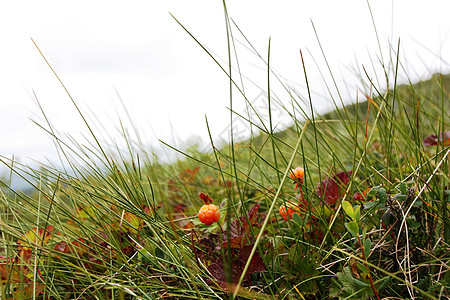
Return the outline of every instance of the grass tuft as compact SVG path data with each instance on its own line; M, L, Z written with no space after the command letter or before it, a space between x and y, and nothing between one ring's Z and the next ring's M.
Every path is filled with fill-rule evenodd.
M322 115L316 114L308 76L309 59L300 54L308 93L303 96L293 92L270 65L270 41L267 51L267 69L268 121L258 114L245 93L243 68L239 65L234 30L238 33L261 60L265 55L260 55L229 16L224 5L228 45L228 65L224 66L176 19L227 77L230 87L230 122L246 122L253 131L248 139L239 141L231 131L230 144L220 147L214 143L207 118L206 125L211 138L211 152L205 152L193 147L183 151L164 142L168 149L185 157L173 163L163 163L139 141L133 141L122 125L124 147L102 141L79 109L91 136L86 144L58 134L49 121L38 125L52 137L65 164L64 170L44 164L34 169L8 158L0 158L12 175L21 177L34 187L27 193L13 190L10 178L0 181L1 280L0 289L1 299L229 299L351 299L416 298L441 299L449 296L450 229L449 212L450 182L449 75L436 74L430 80L400 85L397 80L404 67L400 62L398 48L390 54L390 62L381 61L387 86L376 85L367 72L357 75L370 92L350 105L344 105L331 69L326 60L325 50L321 49L333 85L338 91L337 101L330 95L335 109ZM270 108L282 97L272 89L274 82L278 82L292 106L283 106L293 122L286 130L278 130ZM208 227L196 217L200 206L212 203L220 210L221 219ZM240 95L256 119L236 113L233 108ZM290 171L297 167L303 167L301 174ZM70 101L78 106L67 90Z

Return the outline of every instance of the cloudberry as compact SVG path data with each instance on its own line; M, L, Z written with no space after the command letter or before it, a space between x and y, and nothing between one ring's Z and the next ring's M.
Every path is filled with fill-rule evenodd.
M296 168L291 170L289 174L290 178L294 180L300 180L298 181L302 182L302 178L304 177L305 173L303 168L302 167L298 167Z
M299 188L303 196L303 194L301 190L301 186L303 183L303 177L305 176L305 172L303 168L302 167L298 167L296 168L291 170L289 174L289 177L294 180L295 186L295 191L298 187Z
M296 213L300 214L301 210L300 207L299 207L292 203L288 202L285 206L284 204L280 206L280 214L283 218L283 219L287 221L289 217L290 220L291 219L293 214Z
M206 204L201 207L201 208L198 214L199 220L206 225L210 225L215 222L219 221L220 217L220 213L218 208L216 205L212 204Z

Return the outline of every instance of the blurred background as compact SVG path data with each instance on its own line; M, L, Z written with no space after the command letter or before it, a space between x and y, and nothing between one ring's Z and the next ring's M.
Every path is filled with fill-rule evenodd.
M3 1L0 5L0 101L1 107L0 130L0 156L31 165L41 162L60 165L53 141L47 131L53 128L59 136L83 144L89 131L67 94L35 46L34 41L59 77L98 137L108 143L121 145L123 126L133 140L139 140L146 149L161 154L161 160L170 159L172 150L161 144L161 140L180 149L195 144L208 148L209 143L206 116L214 141L225 143L229 140L230 108L230 90L227 76L205 50L178 24L177 20L203 45L224 69L228 71L228 52L226 20L222 1L201 0L129 1L80 1L70 3L59 1ZM320 113L332 108L330 98L337 97L336 84L345 103L365 98L370 89L360 82L365 68L371 80L383 86L383 66L395 65L397 49L400 63L399 82L403 83L429 78L434 73L448 73L450 60L449 21L450 2L446 0L381 0L373 1L355 0L279 1L247 0L227 2L227 12L232 21L230 27L233 38L232 75L261 115L267 114L267 62L270 38L270 66L290 91L307 101L300 49L303 54L312 91L314 110ZM291 97L272 74L271 78L272 96L283 105L290 106ZM280 107L274 106L274 122L278 129L291 125L291 120ZM245 115L246 105L238 91L233 90L233 110ZM236 121L235 137L244 138L249 132Z

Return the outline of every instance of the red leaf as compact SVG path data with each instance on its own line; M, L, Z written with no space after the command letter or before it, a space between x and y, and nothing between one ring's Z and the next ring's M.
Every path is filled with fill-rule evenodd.
M201 239L197 241L197 247L193 246L193 251L196 257L197 258L202 260L203 261L210 261L212 260L214 255L219 248L218 243L219 236L216 234L210 234L206 237Z
M423 141L423 145L426 147L436 145L438 144L438 140L440 143L444 143L445 146L450 144L450 131L446 131L441 133L440 132L439 139L438 139L437 135L433 134L424 138Z
M159 209L161 207L159 206L154 206L142 205L144 213L147 213L145 214L152 216L150 215L154 215L155 210Z
M80 256L84 255L88 250L86 243L84 239L81 237L71 242L73 243L68 244L64 241L63 241L59 243L55 246L54 250L64 253L69 253L76 254Z
M200 194L199 192L199 197L201 198L205 205L211 204L214 201L206 194L201 192Z
M263 260L259 254L260 253L256 251L252 259L248 269L246 275L252 274L258 272L262 272L266 270L266 267ZM238 259L238 263L241 267L243 270L248 259L253 247L253 245L247 245L241 249Z
M248 214L249 220L251 225L254 225L255 223L255 219L257 215L257 213L260 207L260 204L256 203L249 211Z
M248 219L244 216L241 217L232 221L229 228L230 234L230 247L235 248L242 249L245 245L247 240L247 236L250 231L250 227L256 224L256 219L260 206L257 202L248 212ZM223 238L224 241L223 246L225 249L227 246L227 235L224 233Z
M63 241L59 243L55 246L54 250L64 253L69 253L70 251L69 247L66 242Z
M32 252L32 250L30 249L25 249L27 250L22 250L17 253L20 258L21 263L25 263L27 265L31 264Z
M232 221L229 228L231 259L230 282L227 282L228 276L226 275L228 271L227 268L228 264L223 262L223 258L219 249L227 247L227 239L226 234L223 234L223 238L221 242L218 234L210 234L206 237L198 240L197 243L193 243L193 250L196 260L203 262L203 265L206 265L209 272L220 287L228 291L233 288L233 285L237 284L254 246L252 243L246 245L251 226L258 225L257 221L261 215L257 213L261 205L255 204L249 211L247 217L243 216ZM244 279L246 285L250 285L251 281L250 274L265 271L266 267L263 260L257 251L255 251ZM210 283L212 279L207 279Z
M184 203L181 203L177 204L175 207L174 205L173 211L176 213L183 213L187 208L187 207Z
M31 249L23 249L25 250L20 250L14 258L1 258L3 259L0 263L0 280L9 280L13 282L17 282L21 283L22 282L29 283L30 281L29 277L27 276L33 272L29 267L31 265L32 251Z
M127 246L121 249L123 254L124 254L129 257L131 257L135 252L136 254L136 248L131 245L130 245L128 246Z
M231 284L237 284L242 274L244 268L251 252L253 245L248 245L241 249L235 249L233 253L238 257L232 261L231 268ZM222 259L219 257L216 261L212 262L208 267L209 272L213 275L219 285L226 290L228 289L228 285L226 279L225 268L224 268ZM249 275L254 273L266 271L266 267L263 261L258 252L255 252L248 269L244 277L248 282L249 278Z
M19 251L20 250L25 250L30 249L30 248L35 246L39 247L43 245L43 244L47 244L51 237L54 230L54 227L51 225L49 225L46 230L42 229L37 229L37 227L31 229L26 233L22 235L20 239L19 238L17 242Z
M87 246L86 248L86 243L84 239L82 238L78 238L71 243L70 250L72 253L76 253L81 256L81 255L85 254L88 250Z
M228 290L228 286L226 278L225 271L222 260L216 260L218 261L211 264L207 267L208 271L210 272L217 281L217 282L221 288L222 287L224 290ZM239 269L235 267L234 268L234 264L232 264L231 276L231 280L233 284L237 284L242 273L242 270Z
M329 205L334 204L343 196L345 185L351 180L350 176L352 175L352 171L343 171L338 173L332 177L328 177L320 182L320 183L316 188L316 192L319 197L323 199L325 203Z
M354 199L357 203L360 202L358 203L364 202L365 197L359 192L356 192L353 196L353 201Z
M200 167L201 166L198 166L192 170L190 169L186 169L180 172L178 177L188 183L192 183L195 179L199 171Z
M43 284L38 284L32 285L34 284L29 284L22 288L20 288L15 290L13 294L15 299L31 299L36 297L45 289L45 285Z

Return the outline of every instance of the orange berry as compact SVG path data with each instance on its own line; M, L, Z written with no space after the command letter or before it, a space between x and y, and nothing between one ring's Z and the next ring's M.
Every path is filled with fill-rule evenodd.
M280 214L283 218L285 220L292 219L292 215L295 213L296 213L300 214L301 210L300 207L296 206L295 204L287 202L285 206L284 203L281 207L280 205Z
M303 168L302 167L298 167L296 168L291 170L289 174L290 178L294 180L300 180L304 177L305 173Z
M199 220L206 225L210 225L215 222L219 221L220 217L220 213L218 207L213 204L206 204L201 207L201 208L198 214Z
M302 194L303 196L303 194L301 190L301 186L303 183L303 178L305 175L304 169L302 167L298 167L296 168L291 170L289 174L290 178L294 180L295 187L295 191L298 187L299 188Z

